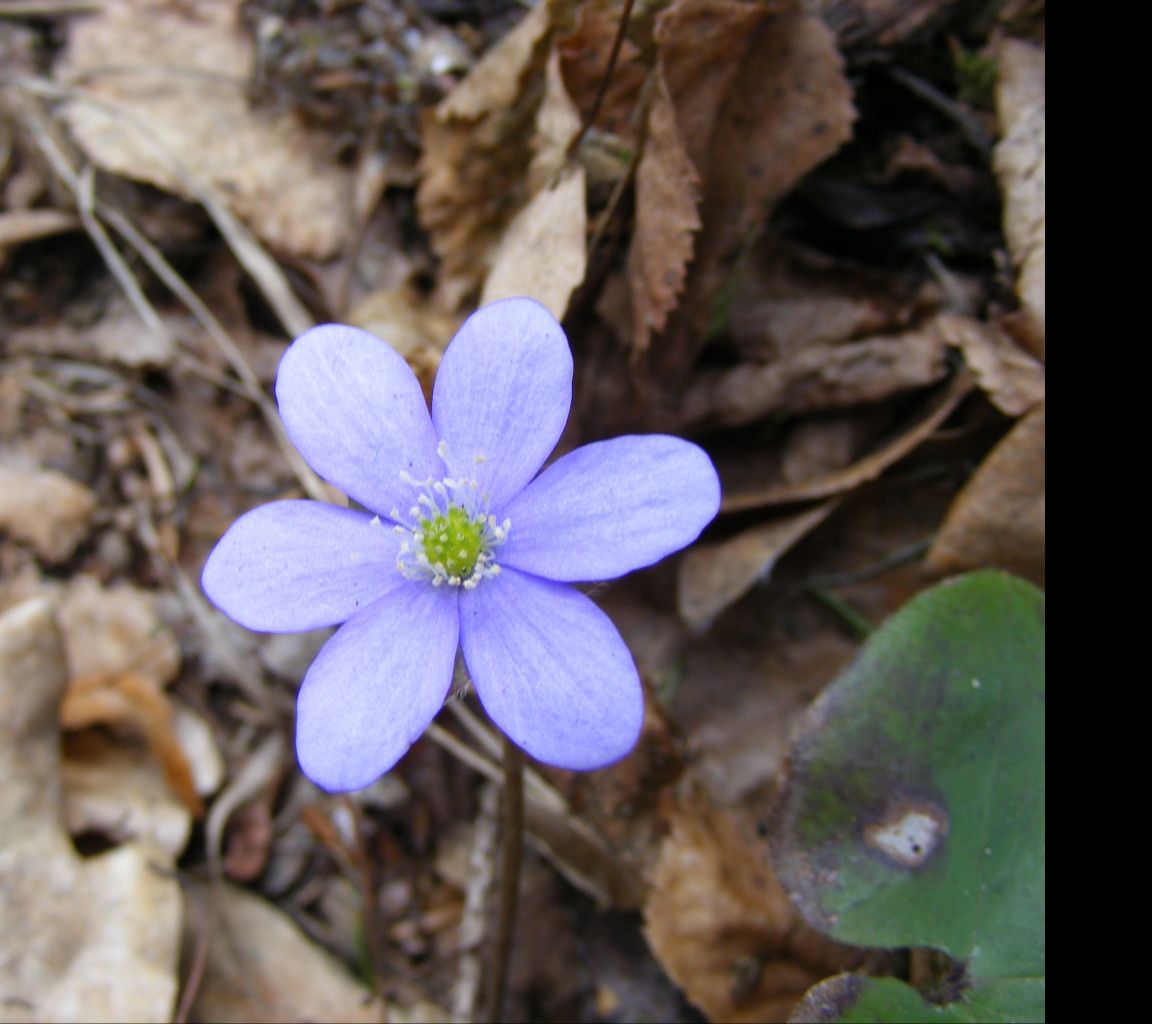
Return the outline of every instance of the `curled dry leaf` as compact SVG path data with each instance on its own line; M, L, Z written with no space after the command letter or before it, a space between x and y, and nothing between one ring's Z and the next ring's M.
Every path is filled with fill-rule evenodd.
M72 131L91 159L105 169L196 200L208 186L269 245L295 254L323 258L338 251L352 224L352 177L337 161L335 138L305 129L288 113L274 114L251 108L246 91L253 60L253 44L241 29L240 0L199 0L174 5L163 0L108 0L94 13L70 23L67 47L55 70L58 81L79 84L66 113Z
M751 828L731 814L717 809L698 788L685 790L671 811L671 829L661 848L652 885L644 909L645 929L652 951L673 980L710 1019L720 1021L783 1021L810 985L861 960L861 953L833 943L802 922L768 865L766 848L751 838Z
M986 567L998 567L1017 573L1042 586L1045 580L1045 406L1041 404L1020 420L987 457L957 497L927 557L927 566L940 573L952 573Z
M39 468L25 469L0 465L0 530L18 541L29 544L46 563L54 564L67 560L90 531L92 516L97 506L96 497L89 489L55 470Z
M701 227L683 304L669 322L661 344L651 349L655 366L673 375L683 375L708 337L715 315L714 299L728 283L735 258L763 224L771 208L813 168L837 150L849 137L855 113L842 61L832 32L793 1L771 7L720 0L679 0L658 18L656 36L680 127L693 162L702 176ZM692 11L699 28L690 30L694 22L680 23ZM708 53L714 39L720 48Z
M0 615L0 834L5 838L0 849L0 990L4 995L4 1020L19 1021L166 1020L171 1018L175 996L180 914L179 886L171 876L155 869L168 859L160 849L130 844L85 860L77 854L63 826L58 709L68 678L64 647L47 601L35 598Z
M177 733L173 708L163 688L178 674L180 649L170 630L160 621L149 594L125 585L104 589L93 578L80 576L70 583L59 602L59 612L72 677L60 709L61 726L67 731L76 731L96 725L127 727L145 739L163 770L171 788L192 814L201 816L204 808L192 770Z
M1045 373L1043 365L1017 345L1009 335L997 325L983 323L970 318L945 315L935 321L934 327L948 343L960 349L979 387L1000 410L1010 416L1021 416L1045 399Z
M1001 138L996 148L993 162L1004 198L1004 229L1010 254L1019 274L1016 287L1024 315L1022 339L1039 358L1044 359L1045 319L1046 149L1045 126L1045 51L1018 40L1006 40L1000 51L997 108Z

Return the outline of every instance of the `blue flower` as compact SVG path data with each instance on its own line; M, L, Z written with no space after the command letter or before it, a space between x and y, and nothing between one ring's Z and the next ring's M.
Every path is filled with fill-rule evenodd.
M665 435L624 436L578 448L539 472L561 436L571 404L572 360L565 334L546 308L529 299L511 299L486 305L467 320L443 355L429 412L418 382L401 356L380 339L353 327L329 324L310 329L289 347L278 369L275 394L292 443L319 474L370 512L299 500L273 502L243 515L225 533L205 564L201 585L210 599L236 622L255 631L291 632L341 624L310 667L299 692L296 745L301 768L315 783L332 792L361 788L391 768L428 726L448 696L459 646L481 703L494 723L526 753L546 764L577 770L601 768L628 754L638 738L643 715L642 689L631 655L609 618L571 583L611 579L653 563L693 541L719 510L719 480L707 455L694 444Z

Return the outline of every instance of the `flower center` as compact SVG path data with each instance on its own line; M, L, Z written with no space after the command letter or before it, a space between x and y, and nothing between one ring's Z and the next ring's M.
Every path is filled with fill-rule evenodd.
M463 507L450 502L445 512L437 511L432 515L419 518L423 535L422 548L432 564L443 566L448 576L464 579L471 576L484 547L484 521L472 518Z
M394 509L390 517L399 524L393 528L406 537L401 543L397 566L406 579L426 578L436 586L447 585L473 589L482 579L497 576L500 570L492 553L507 537L512 524L506 519L501 525L490 511L489 495L481 493L478 481L471 479L429 479L421 483L402 472L401 479L418 490L417 504L410 509L407 520ZM444 457L443 441L440 453Z

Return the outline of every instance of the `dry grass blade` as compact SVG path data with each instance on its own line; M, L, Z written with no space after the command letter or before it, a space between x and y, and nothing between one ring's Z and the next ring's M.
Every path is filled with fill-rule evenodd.
M295 336L313 326L313 319L294 293L276 261L227 208L214 191L196 178L166 146L138 119L117 106L95 98L81 89L60 86L45 80L20 76L13 76L3 79L28 95L93 104L110 116L122 119L151 144L164 161L171 173L205 209L239 262L251 276L288 333Z
M166 340L171 336L97 217L109 223L140 256L154 273L187 308L222 351L243 385L245 393L258 406L305 492L315 500L328 500L330 496L324 485L299 454L287 435L277 410L262 388L254 372L228 333L183 278L122 212L94 198L93 175L90 167L78 174L41 118L28 109L21 111L21 119L58 177L74 194L82 223L134 308L148 327Z

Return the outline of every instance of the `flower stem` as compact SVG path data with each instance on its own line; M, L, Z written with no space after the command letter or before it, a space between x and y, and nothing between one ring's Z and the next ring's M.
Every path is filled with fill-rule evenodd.
M495 1024L501 1020L513 939L518 898L524 823L523 806L523 753L505 737L503 751L504 783L504 811L503 856L499 914L487 1002L484 1019Z

